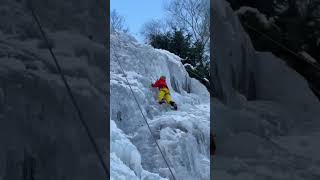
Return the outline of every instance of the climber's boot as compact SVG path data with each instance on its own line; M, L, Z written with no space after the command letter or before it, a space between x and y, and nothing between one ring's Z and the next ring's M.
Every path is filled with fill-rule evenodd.
M157 103L161 104L166 103L164 99L162 99L162 100Z
M170 101L170 105L172 106L174 110L177 110L177 105L174 101Z

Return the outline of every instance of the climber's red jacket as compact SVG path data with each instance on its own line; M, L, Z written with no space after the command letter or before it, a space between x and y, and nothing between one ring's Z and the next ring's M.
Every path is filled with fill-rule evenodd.
M160 77L160 79L155 82L155 83L150 86L155 87L156 87L160 89L163 88L168 88L167 84L165 79L161 79Z

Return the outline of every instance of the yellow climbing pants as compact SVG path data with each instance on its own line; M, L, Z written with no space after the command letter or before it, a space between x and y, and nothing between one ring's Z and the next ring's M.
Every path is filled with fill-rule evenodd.
M168 88L161 88L159 92L158 98L158 102L163 101L161 100L165 99L166 103L169 104L171 100L171 98L170 93Z

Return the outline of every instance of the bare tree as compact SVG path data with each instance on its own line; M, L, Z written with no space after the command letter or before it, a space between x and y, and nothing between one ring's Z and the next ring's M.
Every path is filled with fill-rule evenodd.
M210 0L172 0L165 8L171 15L170 24L180 27L182 29L190 31L192 33L194 41L201 42L204 46L209 42L210 36Z
M142 28L140 32L144 37L147 41L151 36L155 35L158 35L165 32L167 27L166 24L159 20L155 19L154 19L150 21L145 23Z
M129 30L129 29L125 24L125 18L122 16L114 9L110 14L110 19L111 31L119 31L128 32Z

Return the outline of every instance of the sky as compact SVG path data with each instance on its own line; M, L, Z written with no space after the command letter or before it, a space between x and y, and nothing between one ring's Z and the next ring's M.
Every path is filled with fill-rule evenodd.
M111 0L110 3L110 12L114 9L121 15L125 18L126 24L129 28L129 33L135 37L139 42L143 42L143 38L140 33L142 28L143 24L153 19L163 19L166 15L166 11L165 13L164 6L165 2L167 2L170 0Z

